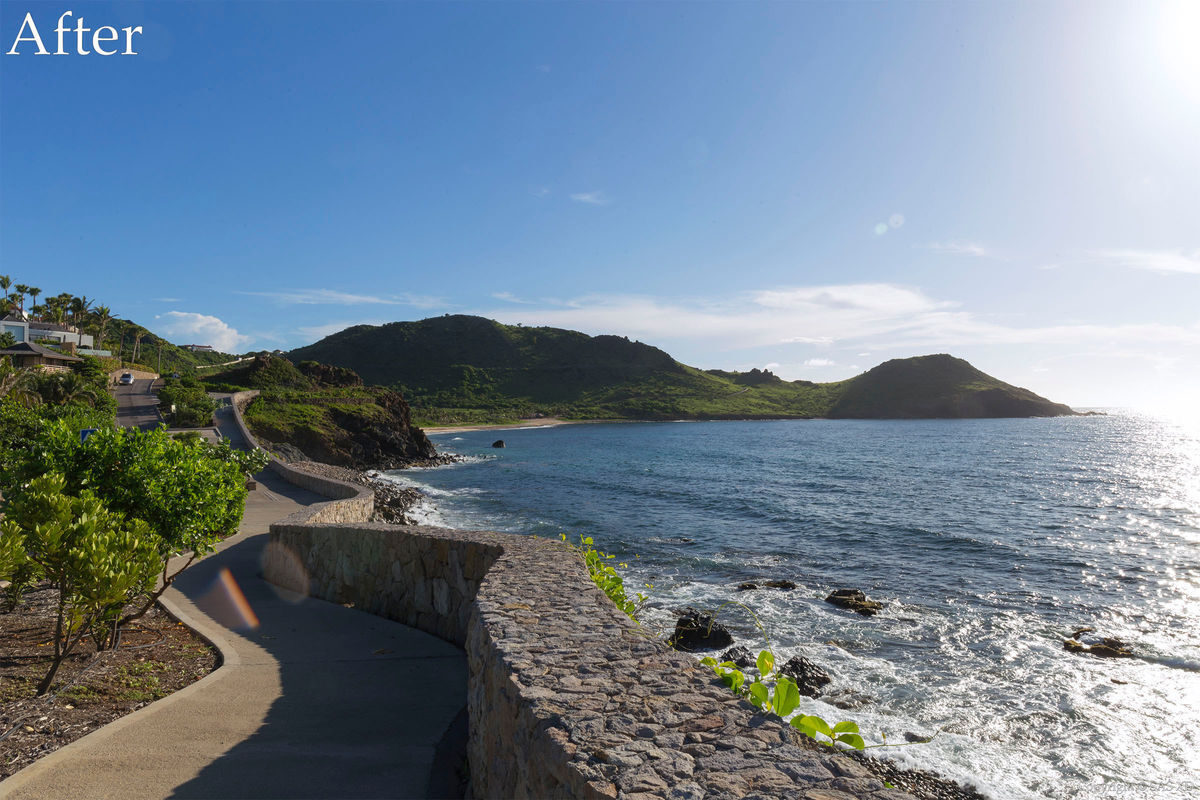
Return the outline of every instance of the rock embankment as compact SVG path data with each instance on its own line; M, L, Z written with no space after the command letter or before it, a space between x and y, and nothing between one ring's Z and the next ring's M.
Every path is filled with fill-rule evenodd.
M309 473L368 487L374 491L375 502L374 511L370 521L402 525L413 525L419 523L410 515L414 508L427 498L419 489L401 486L393 482L378 477L377 473L367 472L311 461L298 461L290 463L291 467L302 470Z

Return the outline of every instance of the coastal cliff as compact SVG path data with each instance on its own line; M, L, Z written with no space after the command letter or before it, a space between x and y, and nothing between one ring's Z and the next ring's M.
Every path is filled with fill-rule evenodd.
M308 460L357 469L390 469L428 462L437 457L436 449L420 428L413 424L409 406L400 392L380 387L365 387L360 377L349 369L311 362L296 364L279 356L260 354L247 363L206 378L211 388L261 390L245 409L244 418L254 435L287 460Z

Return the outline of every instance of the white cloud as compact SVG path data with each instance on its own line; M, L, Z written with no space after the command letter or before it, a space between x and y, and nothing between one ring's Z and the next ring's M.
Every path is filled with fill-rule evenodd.
M953 349L968 345L1013 344L1031 345L1121 343L1200 344L1200 325L1173 325L1162 323L1096 324L1083 323L1017 327L982 318L953 302L933 298L918 289L891 284L851 284L750 291L724 298L660 298L618 295L594 295L571 299L561 306L545 303L474 311L503 322L556 326L588 332L626 335L653 343L697 342L711 351L786 344L805 345L845 345L872 352L919 348Z
M221 352L235 353L240 351L253 340L250 336L243 335L217 317L192 312L170 311L154 318L166 321L160 326L164 336L179 344L206 344Z
M806 367L821 367L834 366L836 362L830 359L822 358L812 358L804 361L803 364Z
M968 241L951 240L940 242L933 242L926 246L936 252L953 255L964 255L976 257L994 257L994 254L981 244Z
M534 301L522 299L518 297L510 292L505 291L491 294L493 298L507 302L524 305L535 305Z
M592 205L606 205L611 202L602 191L592 191L588 192L574 193L570 195L570 199L576 202Z
M159 297L153 299L157 302L170 303L175 303L182 302L180 298L168 297Z
M545 197L551 194L551 189L546 186L537 186L539 187L534 187L529 190L530 194L536 197L541 198Z
M433 308L445 305L444 298L406 293L378 295L362 295L327 289L301 289L266 292L238 291L237 294L267 298L284 305L361 305L376 304L406 306L421 308Z
M1088 254L1091 258L1118 266L1164 273L1200 274L1200 249L1189 253L1181 250L1128 250L1116 249L1092 251Z

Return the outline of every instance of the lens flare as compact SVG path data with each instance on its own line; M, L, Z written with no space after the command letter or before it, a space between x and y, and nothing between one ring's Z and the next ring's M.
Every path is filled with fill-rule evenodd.
M229 569L223 567L219 572L211 587L197 602L198 607L220 624L233 630L253 630L259 626L259 619Z

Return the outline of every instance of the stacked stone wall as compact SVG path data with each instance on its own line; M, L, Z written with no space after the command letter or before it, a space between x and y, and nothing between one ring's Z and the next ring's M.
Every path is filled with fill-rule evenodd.
M351 496L307 508L274 525L263 563L265 577L281 586L397 620L465 647L468 660L469 757L472 795L479 798L621 798L625 800L700 800L704 798L798 798L802 800L901 800L911 796L887 787L849 757L797 747L786 726L735 697L692 657L673 651L618 610L591 580L579 558L560 542L508 534L325 519L340 514L329 507L348 503L347 518L360 513L361 487L321 478L340 487L325 487ZM308 475L288 468L282 476Z

